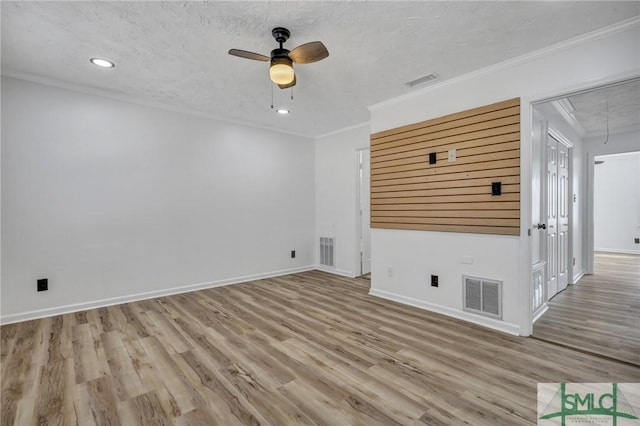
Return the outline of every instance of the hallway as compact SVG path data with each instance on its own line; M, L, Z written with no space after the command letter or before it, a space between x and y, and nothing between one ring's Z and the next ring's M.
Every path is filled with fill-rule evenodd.
M549 310L534 324L533 337L539 339L634 364L640 366L640 256L608 253L595 253L595 275L586 275L575 285L571 285L564 291L553 298L549 303Z

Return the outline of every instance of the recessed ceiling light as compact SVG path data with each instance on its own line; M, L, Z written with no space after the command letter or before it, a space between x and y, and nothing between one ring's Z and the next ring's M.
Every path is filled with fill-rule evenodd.
M276 111L277 113L282 115L286 115L290 113L290 111L286 109L277 109Z
M111 68L116 67L114 63L108 60L99 58L91 58L90 61L93 64L100 67L107 68Z

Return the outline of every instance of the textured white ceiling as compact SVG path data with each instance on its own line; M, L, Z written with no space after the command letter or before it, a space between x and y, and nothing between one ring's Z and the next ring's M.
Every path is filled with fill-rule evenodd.
M568 97L575 109L573 115L585 131L585 135L589 137L602 136L606 135L608 129L609 134L640 130L640 78L629 82Z
M2 70L5 75L76 85L213 116L313 136L368 121L367 106L412 91L403 84L434 71L444 80L554 44L640 14L640 2L429 2L425 1L349 2L24 2L3 1L1 5ZM329 58L314 64L296 66L298 84L294 90L294 101L289 100L290 91L274 90L276 106L290 104L291 116L279 116L271 110L271 91L267 63L244 60L226 54L229 48L238 48L268 55L276 45L269 32L274 26L286 26L293 33L286 47L291 48L315 40L322 40L330 52ZM96 56L111 59L116 63L116 69L104 70L91 65L88 60Z

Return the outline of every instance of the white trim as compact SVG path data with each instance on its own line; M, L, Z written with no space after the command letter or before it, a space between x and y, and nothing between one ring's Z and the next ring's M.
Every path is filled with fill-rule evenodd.
M2 76L67 90L78 92L87 95L103 97L133 104L189 116L224 122L247 127L292 135L305 138L314 139L313 135L300 133L284 130L280 128L265 126L245 121L232 119L186 108L179 107L161 102L138 98L128 95L97 88L92 88L66 82L51 78L10 70L2 69Z
M548 304L545 302L540 309L536 312L534 316L533 315L532 324L533 324L547 312L549 308Z
M370 126L370 122L368 121L366 122L365 122L349 126L332 131L319 135L315 136L315 139L323 138L329 136L330 136L351 130L367 126Z
M533 104L537 104L549 102L557 99L591 92L605 88L611 87L631 82L640 78L639 70L635 70L605 76L584 82L564 87L562 91L554 90L550 92L538 93L528 97L529 101ZM617 131L611 135L620 133ZM591 137L589 134L585 137Z
M520 104L521 129L520 146L520 179L521 183L520 200L520 211L526 214L520 214L519 282L522 283L518 288L517 292L518 296L517 303L519 307L519 335L528 336L532 333L532 303L534 295L532 276L532 240L530 232L532 228L532 202L531 198L532 190L532 145L531 136L533 125L533 106L521 97Z
M549 124L548 129L548 133L555 139L569 149L573 148L574 144L574 143L561 132L554 127L553 124Z
M587 204L585 213L586 218L585 241L584 243L586 247L585 253L586 261L585 265L587 274L593 274L595 270L594 232L594 197L595 157L591 152L587 151L585 152L587 159L586 168L585 191Z
M636 255L640 255L640 250L615 249L613 248L595 248L594 250L595 252L604 253L612 253L623 254Z
M584 270L580 270L573 278L573 282L571 282L575 285L585 274L585 272Z
M533 61L547 55L557 53L579 45L622 32L639 24L640 18L637 16L620 22L561 42L499 63L464 74L400 96L368 106L368 110L372 111L407 100L425 93L431 90L453 84L471 77L502 70L525 63ZM591 85L597 85L592 82Z
M513 335L520 335L520 328L518 325L509 323L499 320L486 317L439 305L381 290L371 289L369 295L389 300L427 310L480 325L489 328Z
M623 152L619 153L607 154L596 155L594 156L594 160L605 160L613 158L624 158L629 157L636 156L640 154L640 150L634 150L636 151Z
M314 270L315 266L307 266L244 276L203 283L194 284L152 291L97 300L88 302L84 302L56 307L0 316L0 323L2 325L53 316L120 304L184 293L246 282L256 280L269 278Z
M368 167L370 173L371 159L371 150L369 146L362 148L357 148L355 152L356 154L356 166L355 170L356 190L356 195L355 199L356 203L355 208L356 216L355 249L356 247L355 255L356 262L354 270L358 272L356 276L363 276L363 264L361 244L361 239L363 234L362 223L363 218L361 212L362 183L360 173L361 163L360 165L361 154L364 152L368 152L369 163ZM371 254L371 228L369 225L369 257ZM371 265L369 265L369 274L371 271Z
M329 273L350 278L355 278L356 276L352 271L348 271L339 269L332 268L321 265L320 266L319 264L315 266L315 269L320 271Z
M585 138L586 132L580 123L573 114L574 111L569 110L569 108L574 108L567 97L551 101L551 104L555 109L563 118L578 134L581 138Z

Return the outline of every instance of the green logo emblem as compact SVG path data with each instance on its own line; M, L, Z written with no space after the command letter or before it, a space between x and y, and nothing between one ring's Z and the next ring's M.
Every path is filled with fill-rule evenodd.
M616 426L618 418L623 418L635 420L639 419L634 411L632 406L624 395L618 388L618 383L611 384L611 392L607 391L603 392L567 392L566 383L561 383L560 387L547 405L539 419L543 420L555 418L560 418L562 426L565 426L567 417L576 416L581 416L581 420L587 423L591 423L596 419L592 416L596 416L600 419L609 417L612 421L614 426Z

